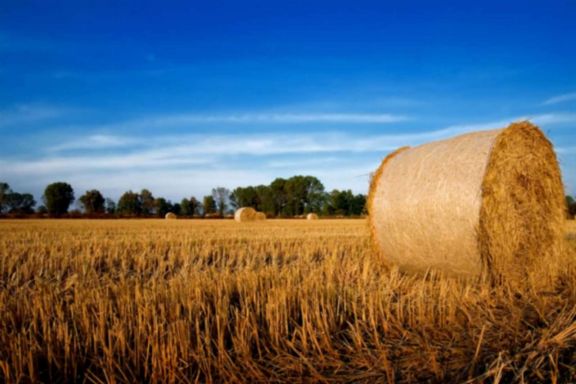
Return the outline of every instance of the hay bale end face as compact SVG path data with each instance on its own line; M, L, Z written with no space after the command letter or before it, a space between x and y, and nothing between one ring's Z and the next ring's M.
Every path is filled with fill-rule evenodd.
M308 213L306 217L307 220L318 220L319 218L317 214L315 213Z
M384 258L398 264L402 271L424 272L430 268L440 270L450 275L465 276L488 276L513 280L520 279L530 270L536 270L544 263L550 263L560 252L562 245L564 214L564 192L558 163L551 144L537 127L528 122L512 123L506 129L476 132L411 148L402 148L386 157L372 179L368 201L369 218L373 245Z
M235 221L240 222L254 221L257 220L257 211L250 207L243 207L236 210L234 217Z
M177 215L171 212L169 212L165 215L165 219L174 220L172 219L177 219Z

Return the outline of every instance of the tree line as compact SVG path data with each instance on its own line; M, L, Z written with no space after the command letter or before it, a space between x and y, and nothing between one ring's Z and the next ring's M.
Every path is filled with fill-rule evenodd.
M268 217L294 217L313 212L321 215L332 216L359 216L365 213L366 196L362 194L355 194L350 190L334 190L327 192L319 179L313 176L298 175L288 178L277 178L268 185L238 187L232 190L222 187L213 188L210 194L205 196L200 200L193 196L183 198L180 202L173 202L162 197L156 197L148 188L137 192L130 190L123 193L117 201L103 196L98 189L88 190L76 200L74 191L71 185L65 182L55 182L46 186L42 199L43 204L35 208L36 202L31 194L12 191L8 183L0 182L0 215L22 216L35 214L55 217L66 216L79 216L102 217L112 216L125 217L164 217L168 212L187 217L223 217L232 214L238 207L249 206L266 213ZM77 201L79 209L70 210L73 201Z
M86 191L77 201L80 209L70 211L71 204L76 200L72 186L64 182L51 183L45 189L42 198L43 204L38 206L32 194L13 191L7 182L0 182L0 215L20 216L35 215L48 215L54 217L69 215L83 216L154 217L164 217L168 212L187 217L222 217L233 214L234 210L240 207L249 206L265 213L269 217L290 217L301 216L312 212L326 216L358 216L366 214L366 196L362 194L355 194L350 190L334 190L327 192L320 180L313 176L304 176L298 175L287 179L277 178L268 185L238 187L231 191L223 187L216 187L200 201L195 196L185 197L179 202L174 203L162 197L155 197L149 189L143 189L139 192L127 191L121 195L118 201L104 197L100 191L96 189ZM576 214L576 198L566 195L566 212L568 218L574 218Z

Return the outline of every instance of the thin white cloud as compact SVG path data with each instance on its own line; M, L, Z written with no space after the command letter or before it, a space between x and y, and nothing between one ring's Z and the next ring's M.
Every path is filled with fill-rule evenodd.
M85 138L76 139L47 148L47 153L64 156L70 151L91 149L96 153L92 156L98 156L98 151L104 149L130 151L150 158L154 161L160 158L166 158L198 156L233 156L238 155L265 156L285 154L306 154L338 152L361 152L388 151L404 145L416 145L427 141L436 140L475 129L479 126L455 126L435 131L429 131L413 133L358 135L352 133L334 132L312 133L276 134L242 134L212 135L208 134L159 136L142 138L111 135L91 135ZM126 154L122 157L131 157Z
M472 131L501 128L513 121L530 120L537 124L547 125L576 122L576 113L550 113L531 116L518 117L485 123L450 126L439 130L411 133L390 134L363 136L333 133L311 134L253 134L201 135L197 134L161 135L142 137L125 135L95 134L53 145L49 151L114 149L125 147L172 147L176 151L215 154L261 154L321 152L388 150L405 145L414 145L427 141L442 139L450 136ZM144 128L183 127L194 124L225 123L232 124L241 123L296 124L305 122L360 123L388 123L405 118L397 116L384 114L377 115L365 114L252 114L230 115L195 115L172 115L134 120L116 124L91 127L92 130L108 132L122 130L132 131ZM83 126L77 130L84 131L90 127Z
M422 142L446 137L469 128L457 127L435 131L407 134L393 134L361 136L350 133L287 134L249 135L190 135L142 138L108 135L92 135L75 139L44 150L39 148L39 158L30 159L0 159L0 167L6 180L15 180L24 185L33 184L38 192L48 182L60 179L70 181L77 189L98 187L117 198L120 190L146 187L170 197L192 193L198 195L209 192L208 185L221 184L229 187L259 183L269 183L274 177L305 173L317 175L331 188L353 188L360 192L367 181L356 176L368 174L382 156L389 151L406 144L416 145ZM372 161L363 156L348 160L344 153L372 154ZM88 154L86 143L95 145ZM337 180L343 183L340 187Z
M175 117L175 121L180 119L184 122L188 121L198 123L257 123L288 124L311 123L392 123L405 121L409 119L404 116L389 114L367 114L345 113L273 113L271 114L266 113L262 114L254 114L199 116L187 116Z
M286 169L292 169L305 166L328 166L333 165L337 163L343 159L341 158L329 156L328 157L322 156L316 156L306 159L294 159L288 160L284 159L278 160L272 160L267 162L266 166L271 168Z
M576 146L569 146L567 147L556 147L555 150L558 154L563 155L576 155Z
M94 134L78 139L66 141L47 148L48 151L53 152L58 152L70 150L85 150L106 149L126 147L130 145L138 144L139 140L134 138L118 136L116 135Z
M0 160L0 167L5 175L18 174L36 175L41 174L53 174L75 172L90 172L101 171L114 172L122 170L138 171L142 169L158 169L179 166L194 166L210 164L214 159L206 156L196 156L189 154L185 156L181 153L172 153L169 148L165 150L151 150L129 154L97 154L89 156L54 156L22 161L16 161Z
M17 180L22 185L35 185L36 190L57 179L67 180L80 188L96 187L110 191L115 198L118 191L147 187L169 197L209 193L208 186L219 184L232 187L236 186L270 182L275 177L304 173L316 175L330 188L353 188L358 191L367 184L367 174L377 167L379 160L392 150L405 145L413 146L432 141L439 140L472 131L505 127L512 121L523 120L517 118L478 124L450 126L439 130L409 133L359 134L352 132L328 132L281 134L198 134L142 136L91 134L44 148L38 146L37 157L25 159L4 158L0 152L0 168L7 181ZM534 116L531 120L540 124L549 125L570 121L576 122L576 114L547 114ZM558 152L565 155L573 153L574 147L562 147Z
M553 105L565 102L572 101L576 100L576 92L572 92L574 93L568 93L560 95L555 96L548 99L543 102L542 105Z
M571 123L576 123L576 113L553 113L551 114L544 114L535 116L532 118L528 118L528 120L532 121L537 124L548 125L552 124Z
M21 124L34 123L52 119L58 118L70 112L72 110L63 108L43 105L31 104L21 104L9 109L1 110L0 113L0 128L3 127Z
M147 117L114 124L100 126L93 128L107 131L128 130L133 130L145 128L165 128L184 127L201 124L299 124L308 123L312 124L316 123L321 124L328 123L371 124L379 123L380 124L397 123L411 120L407 116L383 113L377 114L339 113L242 113L240 114L213 114L209 115L199 114L179 114L156 116L147 116Z
M81 170L97 170L113 172L123 169L164 168L169 167L224 162L236 157L259 158L286 155L299 155L318 156L322 154L369 153L384 154L405 145L413 146L432 141L444 139L455 135L478 130L501 128L509 124L510 120L503 120L488 123L450 126L439 130L411 133L358 135L353 133L334 132L282 134L174 135L141 138L115 135L90 135L59 144L45 149L36 160L16 161L9 165L4 160L4 168L11 173L57 173L68 169ZM569 121L576 121L576 115L557 115L550 114L535 116L532 120L543 125ZM290 159L287 164L285 160L273 159L267 163L270 168L280 168L289 165L298 166L298 160ZM307 157L300 160L305 162L311 159ZM75 153L81 149L81 156Z

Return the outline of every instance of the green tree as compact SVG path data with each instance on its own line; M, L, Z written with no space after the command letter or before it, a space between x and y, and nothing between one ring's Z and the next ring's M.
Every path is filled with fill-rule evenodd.
M304 185L304 193L303 197L304 207L304 213L315 212L319 212L324 202L324 185L320 181L320 180L313 176L305 176L302 181Z
M305 187L302 176L294 176L286 180L285 186L286 202L283 213L287 216L294 216L303 214L304 210L304 203Z
M286 179L280 178L276 178L270 185L271 193L273 198L274 216L285 215L285 211L288 204L288 198L286 188Z
M239 207L248 206L260 211L264 212L269 216L289 216L300 215L311 212L320 212L324 209L328 209L326 202L327 197L324 186L319 179L313 176L296 175L288 179L280 178L276 178L268 185L264 185L240 187L234 189L230 197L235 207ZM359 205L362 201L358 200L355 205Z
M252 207L258 210L258 195L255 188L251 186L246 187L239 187L235 189L231 195L234 201L237 208L244 207Z
M351 192L335 190L332 194L332 199L333 205L335 212L335 214L340 216L347 215L350 207L350 202Z
M6 210L7 206L7 197L11 192L11 190L9 184L4 182L0 182L0 214L4 212Z
M198 215L200 215L200 213L202 209L202 203L195 198L196 197L192 197L188 200L190 201L190 206L191 216Z
M154 214L155 212L156 204L156 200L151 192L147 189L142 189L140 193L140 199L142 207L142 214L145 216L149 216Z
M207 215L212 214L216 212L216 203L213 196L211 195L206 195L208 196L204 196L203 201L204 215Z
M350 208L349 213L351 215L358 216L362 215L366 213L366 204L367 200L366 195L360 194L356 194L353 198L350 204Z
M325 196L324 187L320 180L313 176L307 176L297 175L288 179L280 178L273 180L269 186L264 185L241 187L236 188L231 195L231 198L235 203L237 207L248 206L274 216L292 216L310 212L319 212L323 208Z
M12 192L7 195L6 200L6 204L8 208L8 213L21 214L30 214L34 212L33 206L34 208L36 202L31 194L27 193L22 194L14 192Z
M181 215L184 216L192 216L190 205L190 200L186 198L183 198L180 203L181 211Z
M43 199L49 214L55 216L63 215L67 213L71 203L74 201L74 192L72 188L68 183L62 182L56 182L48 185L45 189Z
M110 198L106 198L105 201L105 212L108 214L115 214L116 212L116 204L114 200Z
M255 208L260 211L264 212L268 215L275 215L274 198L270 186L263 185L259 185L254 188L256 195L256 204Z
M365 199L363 195L354 195L351 190L339 190L335 189L326 195L326 200L323 211L327 215L349 216L350 215L360 215L364 209Z
M191 199L185 198L183 198L180 203L180 214L184 216L188 216L191 217L197 214L199 205L199 202L193 197L189 198Z
M154 211L156 212L156 216L159 217L163 217L169 212L171 212L173 207L171 203L164 198L160 197L155 199L154 204Z
M224 216L224 214L229 204L230 198L230 192L227 188L223 187L218 187L213 189L212 190L212 196L215 202L217 211L220 216Z
M130 216L140 216L142 212L142 205L139 194L129 190L123 194L120 198L118 202L117 208L117 212L121 215Z
M298 175L290 178L285 182L284 189L287 203L284 210L284 213L291 216L294 215L301 215L308 212L319 211L322 205L324 196L324 187L320 181L315 177L311 176L306 176Z
M100 191L95 189L88 191L78 199L79 200L86 214L97 214L104 213L105 209L105 200Z

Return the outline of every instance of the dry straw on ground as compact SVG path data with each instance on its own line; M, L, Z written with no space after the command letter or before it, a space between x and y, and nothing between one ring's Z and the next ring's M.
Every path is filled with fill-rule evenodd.
M368 204L373 243L383 257L397 264L405 271L421 272L433 268L452 275L465 276L488 276L499 279L505 277L510 281L520 281L528 270L533 271L552 263L561 250L564 218L564 192L557 160L551 144L537 127L528 122L511 123L506 129L476 132L411 148L402 148L387 157L373 177Z
M169 220L177 219L177 215L176 214L172 212L168 212L167 214L166 212L165 219L171 219Z
M537 290L515 291L499 285L474 284L433 274L426 279L399 273L396 268L387 269L369 247L369 236L364 220L319 220L315 226L301 220L273 220L263 225L240 225L229 220L175 220L172 226L157 220L0 220L0 383L267 383L532 383L576 383L576 258L567 256L560 261L556 285L544 295ZM569 230L576 233L576 222ZM576 251L575 240L569 246Z
M308 213L306 217L307 220L318 220L319 218L317 214L315 213Z
M235 221L239 222L243 222L252 221L258 220L257 216L258 212L254 209L250 207L243 207L236 210L234 217Z

